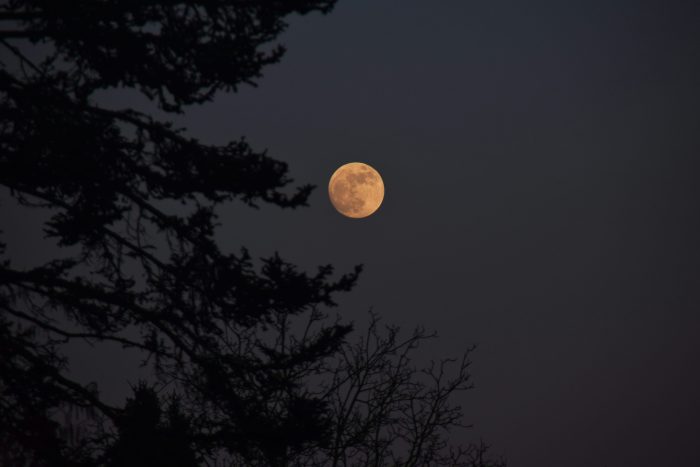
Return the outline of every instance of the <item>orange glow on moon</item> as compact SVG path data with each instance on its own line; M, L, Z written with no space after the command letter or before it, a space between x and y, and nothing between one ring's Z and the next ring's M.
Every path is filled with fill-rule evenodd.
M333 174L329 182L328 190L331 202L337 211L345 216L352 218L362 218L372 215L380 206L384 197L384 183L379 173L369 165L357 162L352 162L339 167Z

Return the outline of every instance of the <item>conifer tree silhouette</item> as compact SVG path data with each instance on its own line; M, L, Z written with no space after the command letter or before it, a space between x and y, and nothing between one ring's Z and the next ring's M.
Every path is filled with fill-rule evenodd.
M0 465L260 465L485 465L482 446L450 451L441 429L457 425L462 412L446 403L452 393L469 387L465 362L445 388L444 364L424 374L433 380L422 382L397 352L414 348L426 336L418 332L404 344L396 342L397 329L383 335L374 317L364 343L374 343L376 354L362 356L348 338L353 326L328 317L336 294L353 288L361 268L337 277L329 265L307 274L277 255L256 260L244 249L235 254L222 253L214 238L217 206L236 201L255 207L265 204L294 209L305 205L313 187L303 185L291 190L287 165L250 146L244 138L217 147L190 137L171 123L131 108L114 110L100 105L96 95L107 89L132 89L141 93L167 113L181 113L190 105L208 102L219 92L255 84L265 66L279 61L285 49L275 42L289 15L331 11L335 0L10 0L0 8L0 44L4 49L0 80L0 183L22 207L48 209L45 234L59 245L55 258L29 270L14 267L0 243L0 248L0 344ZM155 374L154 385L139 384L123 408L106 403L95 386L70 379L62 345L74 340L116 344L142 352ZM69 406L90 411L79 436L64 436L58 413ZM412 420L395 417L400 411L416 408ZM337 402L355 393L352 405Z

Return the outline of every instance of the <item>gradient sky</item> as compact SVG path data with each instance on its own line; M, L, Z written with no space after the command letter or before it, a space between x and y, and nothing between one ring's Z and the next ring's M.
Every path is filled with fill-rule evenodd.
M700 466L700 193L700 4L696 1L520 1L512 0L436 1L341 0L331 15L296 18L282 40L289 50L281 63L267 69L259 87L217 97L212 104L191 109L178 122L203 141L220 144L245 134L252 145L288 162L297 181L319 185L308 208L291 212L269 207L256 211L233 205L221 211L223 249L236 250L243 244L260 256L279 251L285 258L308 268L331 262L343 271L360 262L367 267L355 291L341 297L341 315L361 321L370 306L387 321L409 328L423 323L441 336L425 353L430 357L454 355L474 342L479 346L473 357L476 388L462 399L473 436L481 436L513 466ZM335 212L327 199L326 184L335 167L350 161L368 162L382 173L387 189L384 204L374 216L363 220L346 219ZM121 373L104 370L128 366L117 350L105 361L83 355L75 371L103 375L105 391L124 395L129 386ZM27 253L33 234L5 227L7 242L18 257ZM106 98L124 105L133 97L115 92ZM5 215L25 215L4 206Z

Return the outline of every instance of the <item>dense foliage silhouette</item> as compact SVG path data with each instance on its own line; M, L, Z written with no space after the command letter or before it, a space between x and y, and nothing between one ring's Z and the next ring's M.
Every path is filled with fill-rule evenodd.
M469 388L468 360L439 362L423 370L414 369L409 355L428 335L420 329L402 340L397 328L382 326L373 314L366 334L352 341L352 326L328 315L337 293L352 290L361 269L337 277L329 265L307 274L277 255L256 260L244 249L234 254L221 251L215 240L217 206L236 200L254 207L264 203L291 209L305 205L312 188L305 185L290 190L287 166L240 139L218 147L193 139L170 123L131 108L115 109L100 105L99 92L114 89L137 90L167 113L211 100L217 91L234 91L243 84L255 84L264 66L279 61L285 49L274 42L291 14L331 11L333 0L181 0L11 0L0 8L0 43L4 49L0 80L0 182L22 207L47 209L46 237L59 245L53 258L31 269L16 268L0 243L0 443L0 465L76 465L261 465L487 465L485 445L450 448L446 430L461 425L462 412L448 403L452 393ZM124 407L104 402L97 386L72 379L62 345L75 340L115 344L141 352L155 379L137 384Z

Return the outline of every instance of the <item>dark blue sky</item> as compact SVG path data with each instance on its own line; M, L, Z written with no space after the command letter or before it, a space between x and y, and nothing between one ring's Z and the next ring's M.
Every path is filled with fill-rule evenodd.
M376 1L341 1L331 16L296 20L284 40L290 51L281 64L268 70L260 86L191 112L184 121L197 136L218 141L241 134L290 163L296 178L320 185L309 209L294 214L273 210L224 213L223 242L248 244L262 253L277 249L292 260L307 265L329 262L345 267L360 262L367 266L361 285L342 302L341 314L361 317L370 305L386 319L409 327L422 322L441 334L428 356L454 354L469 343L479 343L474 366L476 389L463 400L475 433L484 437L515 466L699 466L700 365L700 191L697 186L700 148L700 5L695 2L538 1L396 2ZM325 185L335 166L358 159L379 168L388 188L384 207L372 218L358 222L338 216L327 201Z
M700 466L700 190L698 184L700 145L700 3L693 1L429 1L341 0L331 15L296 18L282 40L290 50L280 64L267 69L259 87L217 97L212 104L191 109L178 121L205 142L222 143L245 134L253 146L289 163L297 181L318 184L309 208L291 213L268 207L256 212L236 205L222 211L221 243L232 250L244 244L261 256L277 250L287 259L308 267L331 262L343 270L362 262L367 268L356 290L342 298L340 314L361 321L370 306L388 322L410 327L423 323L441 336L425 353L426 358L453 355L474 342L480 346L474 356L475 389L463 398L473 436L481 436L514 466ZM373 217L357 221L339 216L327 200L326 183L337 166L350 161L368 162L382 173L387 189L384 205ZM127 394L125 378L111 374L105 391ZM103 365L84 356L82 371L91 375ZM123 104L133 97L116 93L107 97ZM7 228L8 245L21 235Z

